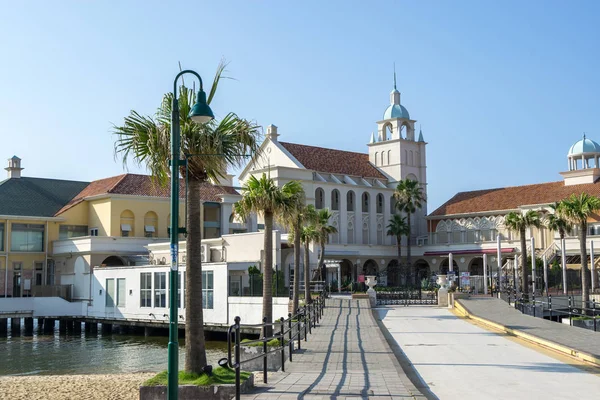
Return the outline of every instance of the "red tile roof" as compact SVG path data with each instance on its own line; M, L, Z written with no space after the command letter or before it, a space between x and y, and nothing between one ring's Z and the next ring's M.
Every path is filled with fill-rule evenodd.
M370 162L368 154L345 151L325 148L284 142L278 142L290 153L307 169L321 172L369 178L388 179L385 175Z
M511 210L517 209L519 206L528 205L548 204L556 202L568 197L572 194L578 195L584 192L596 196L600 196L600 183L565 186L563 181L528 185L465 192L458 193L444 204L430 214L430 216L441 216L459 214L466 214L490 211Z
M88 186L77 195L68 203L55 214L58 215L66 211L76 205L82 202L87 198L100 195L109 194L114 194L153 197L159 197L170 198L170 182L163 186L153 180L151 176L134 174L124 174L91 182ZM213 185L209 183L202 183L200 190L200 197L203 201L220 202L220 195L227 194L239 195L239 194L233 187L225 186ZM180 181L180 198L185 198L185 182L182 178Z

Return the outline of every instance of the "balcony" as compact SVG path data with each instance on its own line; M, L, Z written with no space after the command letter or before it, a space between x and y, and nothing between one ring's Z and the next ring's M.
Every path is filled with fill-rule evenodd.
M107 237L87 236L75 238L59 240L53 242L53 256L74 253L92 253L131 254L144 254L148 252L146 246L155 243L162 243L168 241L168 239L162 238L128 237Z

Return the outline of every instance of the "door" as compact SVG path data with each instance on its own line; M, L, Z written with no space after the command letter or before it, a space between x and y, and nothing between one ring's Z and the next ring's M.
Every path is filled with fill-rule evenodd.
M22 295L21 271L15 271L13 274L13 297L21 297Z

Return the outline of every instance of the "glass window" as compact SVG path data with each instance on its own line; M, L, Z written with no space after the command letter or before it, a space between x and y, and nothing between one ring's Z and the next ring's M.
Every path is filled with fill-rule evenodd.
M203 305L203 309L214 309L213 298L213 271L202 271L202 287Z
M154 307L166 307L166 272L154 272Z
M152 273L148 272L143 272L145 273L140 273L140 307L152 307L152 284L151 279Z
M88 227L81 225L60 225L59 230L59 239L65 239L78 237L87 236L88 232Z
M0 224L0 251L4 251L4 223Z
M462 232L458 230L454 230L452 233L452 243L462 243Z
M125 307L126 303L126 279L124 278L118 278L117 281L117 307Z
M90 231L90 236L98 236L98 230L99 232L98 228L91 228Z
M114 307L115 288L115 284L114 279L110 278L112 279L106 279L106 289L105 306L108 307Z
M11 251L30 252L44 252L44 225L39 224L12 224L11 237Z

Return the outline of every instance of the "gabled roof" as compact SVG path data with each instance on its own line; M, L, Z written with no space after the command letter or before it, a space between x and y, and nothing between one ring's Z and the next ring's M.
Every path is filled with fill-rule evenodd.
M544 205L563 200L573 194L579 195L584 192L595 196L600 196L600 183L565 186L564 181L556 181L547 183L481 190L458 193L445 203L430 214L430 216L439 216L476 213L490 211L513 210L525 205Z
M0 183L0 215L7 215L41 217L53 217L56 212L88 185L88 182L84 182L41 178L22 177L8 179Z
M388 179L382 172L369 162L369 154L345 151L312 146L283 142L278 142L291 154L307 169L314 171L370 178Z
M159 197L170 198L170 183L168 182L164 186L153 180L151 176L134 174L125 174L94 181L92 182L56 213L57 216L90 197L109 194L115 194L136 196ZM225 186L213 185L207 182L202 184L200 188L200 197L202 201L220 202L220 195L227 194L240 195L233 187ZM180 188L179 193L181 198L185 198L185 181L180 178Z

